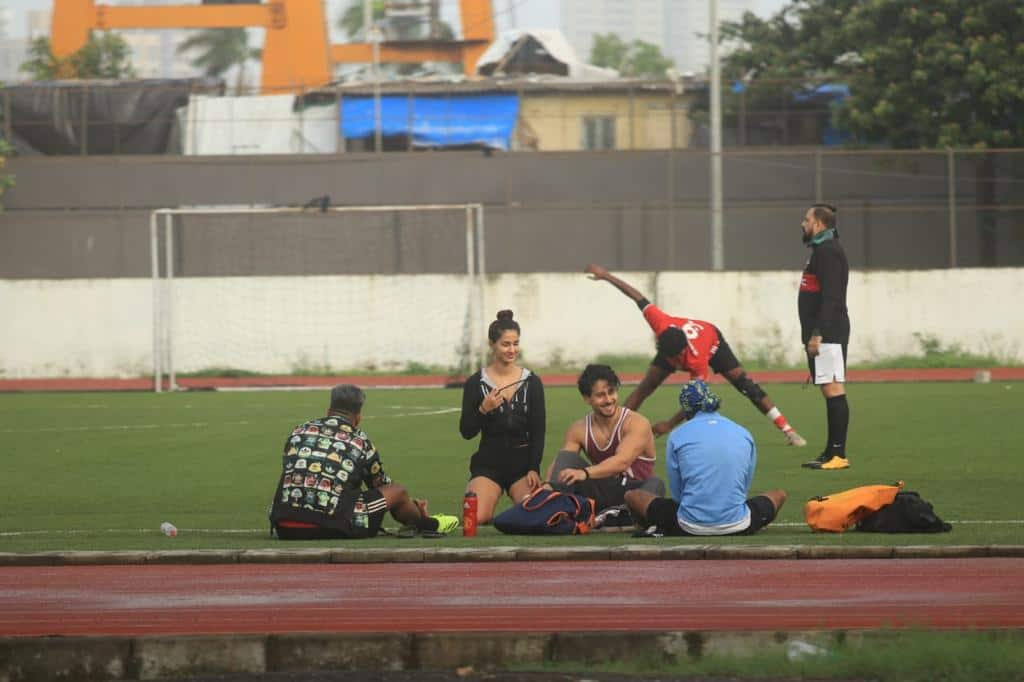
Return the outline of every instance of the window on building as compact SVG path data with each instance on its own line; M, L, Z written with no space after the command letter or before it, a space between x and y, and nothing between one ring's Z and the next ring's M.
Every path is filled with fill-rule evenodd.
M584 116L582 123L582 135L581 148L585 150L612 150L616 148L615 131L615 116Z

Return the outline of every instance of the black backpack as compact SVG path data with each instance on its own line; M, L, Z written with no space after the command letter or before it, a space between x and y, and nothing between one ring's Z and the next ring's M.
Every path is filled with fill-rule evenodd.
M897 494L893 502L859 521L856 526L857 531L892 533L926 533L949 532L952 528L951 524L945 522L935 514L932 504L924 500L916 492L904 491Z

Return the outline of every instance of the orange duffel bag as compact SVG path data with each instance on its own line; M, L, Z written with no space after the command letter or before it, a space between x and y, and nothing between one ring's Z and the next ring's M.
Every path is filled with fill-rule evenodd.
M813 497L805 504L804 511L805 520L813 531L843 532L853 526L862 519L887 505L892 504L903 485L903 480L891 485L873 485L863 486L824 496Z

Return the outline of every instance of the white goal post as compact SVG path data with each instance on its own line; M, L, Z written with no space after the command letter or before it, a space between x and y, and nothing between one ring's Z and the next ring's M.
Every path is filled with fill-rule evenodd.
M386 316L392 309L388 301L414 308L396 320L381 318L373 336L389 333L398 337L400 346L404 323L429 327L423 333L437 333L436 348L457 347L461 364L483 362L486 340L483 308L486 276L484 210L481 203L449 204L295 207L221 205L154 209L150 214L149 231L152 286L152 351L154 392L179 389L178 373L196 369L183 367L182 340L209 334L211 347L225 344L218 324L192 321L192 327L183 328L182 308L199 300L228 309L247 305L243 302L235 304L231 297L241 288L258 288L270 280L310 281L296 297L309 297L308 287L316 291L355 288L372 296L389 287L393 298L377 304ZM181 278L180 253L176 253L175 238L176 221L195 217L216 219L248 216L247 220L278 220L301 214L325 214L349 221L349 227L376 213L378 223L385 212L411 220L431 213L446 226L447 241L439 247L451 258L458 258L457 251L465 248L465 271L445 275L375 272L321 274L306 277L298 273L287 276L256 273L239 284L222 284L231 278L213 276ZM437 306L450 305L445 329L431 329L434 318L430 288L440 281L444 292L456 291L456 301L437 300ZM336 243L325 244L322 237L310 249L344 249L344 239L338 235ZM395 227L393 249L399 250L400 230ZM456 246L452 241L459 230L463 233L463 245ZM416 361L416 352L396 346L392 354L409 352ZM215 264L219 255L215 251L205 259ZM420 358L428 365L431 359L429 350ZM260 326L254 323L252 334L260 335ZM435 216L442 212L450 213L453 217ZM306 300L296 300L294 306L302 305ZM287 291L276 298L287 299ZM367 300L367 307L374 305L374 300ZM253 373L265 373L258 366ZM255 281L256 287L245 287Z

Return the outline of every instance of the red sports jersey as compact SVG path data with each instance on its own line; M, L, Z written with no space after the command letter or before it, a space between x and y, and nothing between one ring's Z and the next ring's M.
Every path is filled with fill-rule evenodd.
M720 341L717 330L712 323L694 319L670 316L653 304L649 304L643 308L643 316L657 336L670 327L676 327L683 331L687 339L687 345L679 355L664 358L674 369L688 371L692 378L706 380L709 374L709 362L718 349Z

